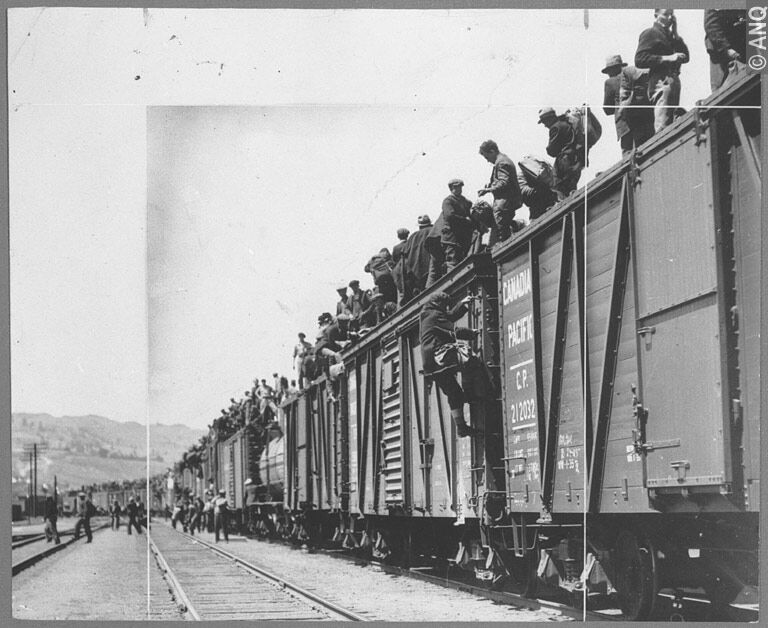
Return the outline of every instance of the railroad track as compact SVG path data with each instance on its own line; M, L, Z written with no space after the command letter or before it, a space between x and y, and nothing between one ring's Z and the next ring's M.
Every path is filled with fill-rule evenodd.
M45 549L12 563L12 577L47 557L59 551L72 544L81 538L86 538L82 535L75 539L73 531L67 531L63 533L60 533L59 537L70 536L67 540L62 539L61 543L57 545L56 544L46 545ZM18 549L21 547L45 540L45 534L28 537L12 543L12 549ZM109 527L109 523L103 523L92 528L93 534L102 529Z
M368 621L366 618L326 600L236 556L217 546L201 539L165 526L154 526L148 537L151 549L160 567L164 572L179 605L189 618L196 620L247 619L263 620Z

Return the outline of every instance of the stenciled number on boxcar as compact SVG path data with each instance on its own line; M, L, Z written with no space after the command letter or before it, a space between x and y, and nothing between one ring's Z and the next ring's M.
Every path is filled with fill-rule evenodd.
M513 459L509 462L513 477L536 481L539 477L538 424L536 401L536 384L534 358L535 323L533 313L531 270L530 264L526 261L516 264L503 276L502 285L503 313L505 342L506 386L506 417L508 425L509 452Z

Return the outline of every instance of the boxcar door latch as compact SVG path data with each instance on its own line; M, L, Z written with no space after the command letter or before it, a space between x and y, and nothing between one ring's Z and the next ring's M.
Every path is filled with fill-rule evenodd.
M678 481L684 481L686 476L687 470L691 469L690 468L690 464L688 460L679 460L670 462L670 466L677 471L678 477Z

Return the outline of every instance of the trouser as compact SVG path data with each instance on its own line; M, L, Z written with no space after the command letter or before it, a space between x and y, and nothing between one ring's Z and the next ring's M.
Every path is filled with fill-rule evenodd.
M443 243L442 248L446 266L446 273L454 269L466 256L468 251L468 247L459 244L451 243Z
M190 534L194 535L195 529L199 532L201 531L201 515L198 513L192 517L189 524L189 528Z
M212 511L209 511L206 516L206 526L207 530L210 534L214 532L214 515Z
M397 303L397 289L393 277L389 274L384 274L375 280L375 284L384 298L384 302L390 302Z
M645 110L637 110L633 112L633 116L627 119L629 131L620 138L620 144L622 151L622 156L625 157L635 148L637 148L654 135L654 116L650 109Z
M218 542L220 538L220 532L222 532L225 540L228 542L228 513L218 513L214 515L215 521L214 525L215 529L215 541Z
M681 84L678 76L676 74L663 77L661 77L656 80L651 101L654 106L654 132L658 133L672 122L675 110L679 104Z
M127 531L128 535L132 535L131 528L133 525L136 530L137 534L141 534L142 532L141 524L137 521L135 517L129 516L127 527Z
M575 146L577 147L566 147L556 158L554 164L554 169L556 177L556 184L554 189L558 192L559 198L565 198L577 188L583 167L584 153L584 147Z
M494 199L493 204L493 215L495 224L491 228L491 232L489 238L489 246L491 247L497 242L506 240L511 236L514 216L516 210L512 208L512 203L507 199Z
M54 540L56 544L60 544L60 539L59 534L57 528L57 519L48 519L45 524L45 528L44 530L47 542Z
M430 251L430 262L426 286L428 288L439 280L444 275L443 266L445 260L442 248L438 251L434 252Z
M75 538L79 538L81 528L84 528L88 543L92 541L92 533L90 525L90 519L80 517L77 522L75 526L74 533Z
M113 515L112 518L111 524L111 528L114 530L118 530L120 526L120 520L119 516Z

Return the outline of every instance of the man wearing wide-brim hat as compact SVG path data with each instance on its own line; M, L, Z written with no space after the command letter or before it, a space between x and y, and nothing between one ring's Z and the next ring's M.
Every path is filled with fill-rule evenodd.
M633 67L622 61L621 55L612 55L607 58L602 72L609 75L605 82L603 110L606 115L614 115L617 136L622 150L622 156L627 156L631 151L649 139L653 134L653 110L647 97L648 71Z

